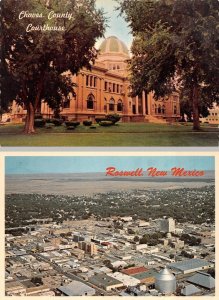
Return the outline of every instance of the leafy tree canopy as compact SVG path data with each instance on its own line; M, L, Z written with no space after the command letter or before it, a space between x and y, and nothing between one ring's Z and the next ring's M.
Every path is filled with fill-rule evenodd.
M130 62L131 80L134 95L144 90L154 92L155 98L162 97L176 90L187 88L190 90L190 102L192 100L194 129L199 129L199 101L201 93L207 95L209 101L219 103L219 69L218 65L219 49L219 13L219 2L216 0L159 0L155 1L149 0L117 0L119 4L119 8L131 27L134 36L134 40L131 51L133 55Z
M105 19L103 11L96 8L94 0L55 0L51 1L39 0L22 1L6 0L2 2L2 36L1 40L2 52L1 51L3 76L2 83L2 97L4 104L13 98L19 103L25 105L27 109L27 116L25 130L28 133L34 132L33 124L34 120L34 114L43 99L53 108L56 109L61 105L63 98L70 93L74 93L72 81L72 74L76 74L82 67L90 68L96 57L97 52L94 46L96 39L103 36L105 25ZM69 18L54 18L48 19L48 13L56 14L67 14L72 16ZM18 15L22 12L41 15L43 17L23 17ZM56 29L52 30L44 30L45 26ZM30 30L34 28L38 30Z

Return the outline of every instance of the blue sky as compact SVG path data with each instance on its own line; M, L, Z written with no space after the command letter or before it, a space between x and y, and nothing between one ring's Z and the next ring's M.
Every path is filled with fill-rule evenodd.
M55 157L47 156L8 156L5 160L5 168L6 174L32 174L55 173L70 173L93 172L105 172L106 167L113 166L121 170L133 170L137 168L142 168L145 170L150 167L156 167L161 170L169 170L173 167L182 167L187 170L214 170L214 157L207 156L164 156L166 157L158 156L126 156L128 157L120 156L101 156L90 157L88 156L53 156Z
M105 15L109 20L108 21L108 27L106 30L105 36L106 38L113 35L116 36L126 44L129 50L132 42L132 36L130 33L131 29L128 26L124 19L124 18L119 16L119 11L115 11L115 7L117 7L118 3L114 0L96 0L96 6L99 8L103 8ZM101 39L97 41L96 46L98 48L103 40L104 39Z

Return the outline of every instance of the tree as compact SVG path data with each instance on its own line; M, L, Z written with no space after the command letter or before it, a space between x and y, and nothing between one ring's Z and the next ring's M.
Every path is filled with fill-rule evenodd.
M187 120L191 122L193 118L192 117L192 109L193 111L192 103L190 97L190 91L188 88L184 88L184 89L180 91L180 107L181 121L185 121L185 115L187 116ZM205 95L202 90L202 92L200 96L199 103L198 109L199 107L199 113L201 117L207 117L209 114L209 108L212 108L212 103L211 99L208 98L208 95Z
M133 241L137 243L138 241L139 243L140 239L138 236L135 236L133 240Z
M219 66L218 62L219 52L219 28L218 24L219 20L219 2L216 0L159 0L155 1L147 0L117 0L120 6L121 14L125 14L125 17L131 27L134 38L131 51L133 55L130 61L131 83L134 95L138 94L144 89L146 92L153 91L155 98L163 97L174 91L189 89L189 100L192 104L193 118L193 129L200 130L199 113L199 108L200 96L202 93L208 96L209 101L219 103Z
M96 39L103 36L105 23L105 18L102 10L96 9L94 0L59 0L50 1L40 0L20 1L6 0L2 2L2 32L1 45L2 47L1 56L3 63L3 79L1 83L3 86L3 93L2 97L6 103L12 98L27 108L27 115L25 125L25 133L34 133L34 114L40 106L42 99L49 104L50 107L57 111L62 104L64 98L71 93L74 95L74 86L72 82L72 75L77 73L82 67L90 68L98 53L94 47ZM24 17L20 13L25 11L39 16L41 13L41 17ZM52 12L58 14L64 14L69 17L59 17L48 19ZM6 86L6 75L8 86L14 87L11 90Z
M32 279L31 277L31 282L38 286L41 285L43 285L43 282L41 277L33 277Z

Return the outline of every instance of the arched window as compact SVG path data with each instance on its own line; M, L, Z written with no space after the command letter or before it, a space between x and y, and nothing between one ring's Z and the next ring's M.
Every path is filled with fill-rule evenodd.
M122 112L123 108L123 105L122 100L118 100L117 106L117 110L118 112Z
M175 104L174 109L174 114L177 114L177 108Z
M162 108L162 114L165 114L165 105L163 105Z
M90 94L87 99L87 109L94 109L94 96L91 94Z
M111 98L109 104L109 111L114 111L114 107L115 101L113 98Z
M159 105L158 108L158 114L162 113L161 112L161 105Z

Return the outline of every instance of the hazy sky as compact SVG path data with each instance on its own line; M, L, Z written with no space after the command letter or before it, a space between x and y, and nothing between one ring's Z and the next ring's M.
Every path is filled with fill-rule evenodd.
M105 36L106 38L110 36L116 36L126 44L129 50L132 42L132 36L130 33L130 29L124 19L124 18L119 16L119 11L115 11L115 7L119 6L115 0L96 0L96 4L98 8L103 8L106 14L104 15L109 19L108 22L108 27L106 30ZM104 39L97 40L96 47L100 47L99 46L103 40Z
M169 170L173 167L182 167L187 170L214 170L214 157L196 156L177 156L173 157L151 156L126 156L128 157L120 156L101 156L92 157L86 156L64 156L66 157L59 156L49 157L43 156L19 156L9 157L11 156L5 158L5 164L6 174L28 174L59 173L70 173L93 172L104 172L107 167L113 166L121 170L134 170L138 168L142 168L145 170L150 167L156 167L161 170Z

